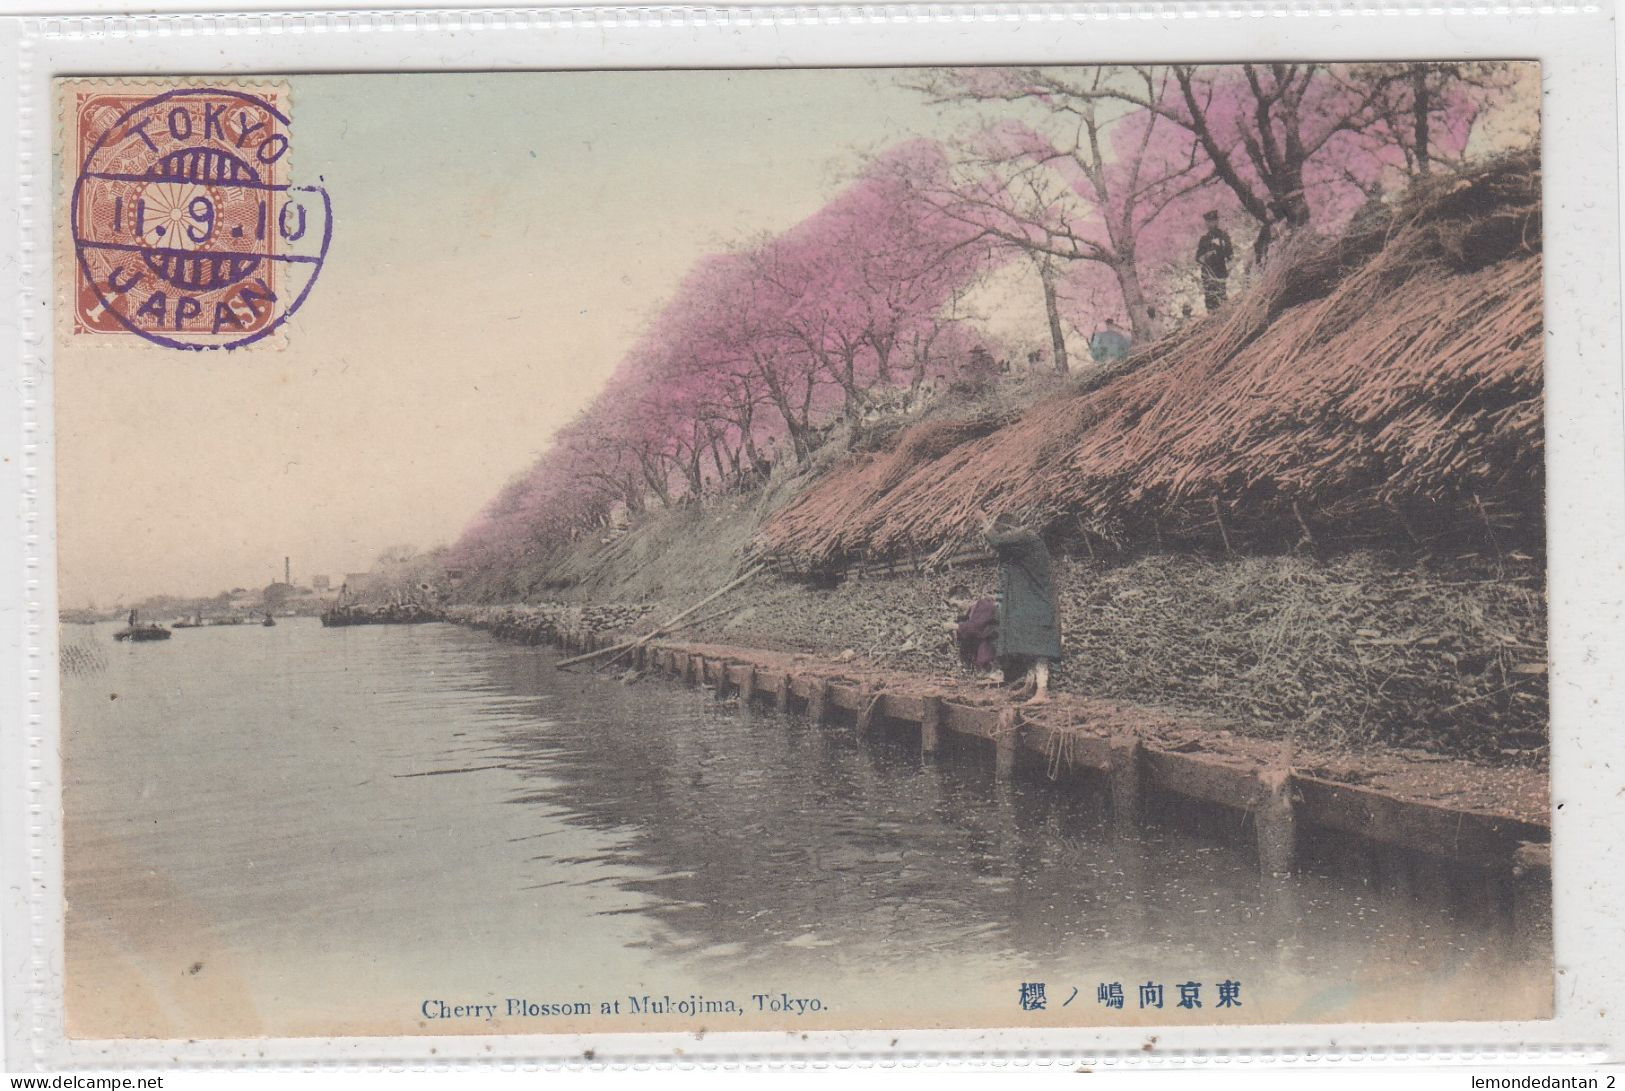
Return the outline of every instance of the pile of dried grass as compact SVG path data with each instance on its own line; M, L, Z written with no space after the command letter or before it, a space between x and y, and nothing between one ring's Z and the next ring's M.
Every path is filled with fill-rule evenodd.
M1111 563L1061 557L1054 566L1065 650L1054 679L1057 690L1222 720L1239 733L1326 746L1400 745L1496 762L1537 763L1544 760L1547 728L1546 605L1538 560L1525 556L1440 558L1422 565L1407 557L1357 550L1325 560L1285 555L1219 559L1165 552ZM996 574L988 567L876 580L854 579L822 592L787 583L765 583L740 614L696 629L696 639L831 654L849 648L869 664L940 675L968 675L940 624L953 616L944 598L955 583L990 594Z
M780 559L816 570L856 560L925 554L972 540L983 517L1008 511L1110 546L1172 538L1233 546L1303 538L1374 540L1406 534L1423 540L1473 526L1510 539L1539 540L1542 526L1542 316L1538 164L1528 156L1504 159L1467 178L1443 180L1333 243L1301 235L1276 254L1261 282L1227 311L1151 346L1108 375L1089 375L993 432L945 445L936 425L919 425L888 454L866 455L838 468L764 526L758 545ZM1117 541L1090 529L1110 526Z

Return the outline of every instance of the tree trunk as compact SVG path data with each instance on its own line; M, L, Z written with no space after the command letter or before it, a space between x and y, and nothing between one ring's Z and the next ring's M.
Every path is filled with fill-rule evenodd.
M1414 153L1417 173L1422 176L1428 176L1431 170L1429 145L1430 141L1429 115L1431 108L1430 92L1427 86L1427 66L1413 63L1410 70L1413 98Z
M1043 289L1046 312L1051 338L1054 371L1061 376L1069 373L1069 361L1062 322L1059 311L1058 298L1054 280L1053 259L1047 256L1040 263L1040 277Z
M703 451L700 445L696 442L692 448L689 456L683 462L684 475L688 484L690 496L697 501L703 495L702 466Z
M1138 344L1151 342L1158 336L1156 320L1152 317L1149 305L1146 300L1136 261L1130 256L1118 260L1112 267L1118 282L1128 316L1133 341Z
M718 477L719 488L726 483L728 476L720 447L720 436L713 432L709 439L709 446Z
M785 425L797 465L805 464L808 453L804 434L805 429L790 403L788 393L769 365L760 365L768 390L769 400L778 412Z
M1175 67L1175 75L1190 121L1187 126L1197 138L1207 155L1217 177L1236 195L1244 210L1262 225L1268 226L1270 218L1269 209L1237 171L1225 146L1221 145L1208 123L1204 107L1199 102L1192 82L1195 66L1181 65Z
M648 457L639 452L638 459L645 481L660 500L663 506L669 508L673 505L669 487L665 479L665 467L656 467Z
M1283 173L1286 180L1283 191L1276 199L1282 210L1281 218L1292 228L1304 227L1310 222L1311 210L1308 202L1302 177L1303 161L1294 161L1289 164Z
M844 350L842 356L841 366L836 371L836 376L843 390L844 398L843 414L848 421L855 421L860 417L863 400L862 393L858 387L855 375L855 350Z
M645 491L639 488L633 475L627 474L623 489L623 497L629 514L636 514L646 510Z
M889 362L893 346L891 339L884 337L877 337L871 340L871 344L876 356L876 375L878 384L891 385L891 379Z
M796 425L798 465L804 464L810 458L812 451L808 437L811 431L810 419L812 403L817 381L815 373L808 373L805 378L805 382L799 420Z
M742 434L742 449L749 466L753 470L762 464L763 460L755 443L751 432L748 428Z

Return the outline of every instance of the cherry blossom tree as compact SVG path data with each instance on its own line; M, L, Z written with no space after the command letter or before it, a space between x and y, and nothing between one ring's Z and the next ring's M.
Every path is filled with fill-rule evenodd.
M1155 115L1185 130L1196 141L1205 169L1259 227L1253 253L1261 259L1280 230L1295 230L1314 222L1322 230L1333 230L1370 196L1376 179L1402 159L1408 145L1414 163L1433 163L1440 154L1465 147L1464 111L1475 112L1469 82L1448 76L1448 66L1273 64L1138 66L1133 76L1100 81L1061 69L1032 69L1035 92L1056 103L1118 103Z
M897 348L937 321L944 307L988 266L990 255L984 232L929 205L908 199L908 177L941 162L941 151L932 142L918 141L893 148L874 162L867 172L818 212L760 249L754 264L755 277L772 291L777 333L807 356L840 392L843 416L854 418L861 412L871 386L892 384Z
M1057 284L1066 278L1059 266L1078 261L1103 265L1117 282L1123 311L1136 338L1149 339L1159 331L1141 274L1140 241L1154 223L1181 202L1189 203L1213 181L1191 133L1154 112L1125 105L1107 93L1121 84L1137 84L1134 93L1152 100L1166 95L1173 79L1168 68L1100 68L1079 70L1081 94L1057 95L1053 77L1041 69L966 69L935 72L912 84L937 103L979 108L977 125L961 143L955 170L933 177L922 172L914 178L913 195L1028 257L1042 285L1056 370L1066 371L1068 361ZM1012 115L988 121L986 111L992 103L1009 107Z

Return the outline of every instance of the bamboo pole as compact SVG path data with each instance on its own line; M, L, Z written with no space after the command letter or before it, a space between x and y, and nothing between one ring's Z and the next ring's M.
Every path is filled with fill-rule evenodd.
M673 632L709 622L726 616L737 611L742 607L738 604L733 604L695 618L686 619L674 625L669 623L659 631L661 635L668 635ZM640 647L640 641L633 640L602 649L600 654L616 653L613 657L594 667L594 671L603 670L613 666L624 657L638 651Z
M754 578L765 569L766 565L758 565L656 628L640 638L562 661L554 666L561 668L590 660L603 655L626 651L647 643L675 626L703 607Z

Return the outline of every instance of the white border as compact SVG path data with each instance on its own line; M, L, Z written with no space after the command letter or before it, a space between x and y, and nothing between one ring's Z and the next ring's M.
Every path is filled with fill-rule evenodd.
M1099 1065L1588 1064L1625 1057L1621 829L1625 827L1625 708L1616 671L1625 647L1625 437L1621 421L1617 126L1613 12L1610 4L1225 3L575 8L492 10L6 18L0 30L0 207L19 212L0 220L0 335L20 346L0 403L0 490L21 525L0 537L0 622L0 845L3 849L4 992L7 1069L334 1062L352 1064L573 1063L590 1047L599 1063L1028 1058ZM205 1042L66 1042L61 1035L62 910L51 383L53 78L59 75L746 66L1429 58L1538 58L1545 68L1544 120L1552 689L1558 1017L1548 1022L921 1032L684 1034L252 1040ZM1148 1032L1161 1036L1153 1055L1139 1049Z

